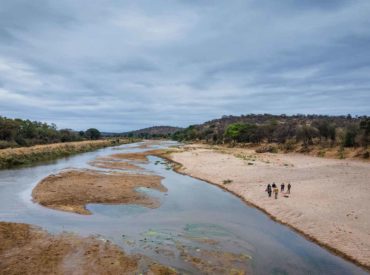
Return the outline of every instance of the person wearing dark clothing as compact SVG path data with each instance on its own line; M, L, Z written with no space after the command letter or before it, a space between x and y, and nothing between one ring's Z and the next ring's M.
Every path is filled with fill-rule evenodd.
M266 189L266 193L267 192L269 197L271 197L272 191L271 185L269 184L268 184Z
M287 189L289 195L290 193L291 186L290 182L287 186Z
M285 186L283 182L281 185L281 192L284 192Z

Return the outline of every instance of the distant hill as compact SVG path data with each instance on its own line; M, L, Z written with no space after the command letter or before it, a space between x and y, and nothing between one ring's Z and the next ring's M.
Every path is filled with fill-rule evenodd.
M131 137L150 138L165 138L170 137L175 133L184 129L179 127L165 126L153 126L155 127L150 127L138 130L123 133L120 135L127 137Z
M118 137L122 135L121 133L109 132L101 132L102 137Z

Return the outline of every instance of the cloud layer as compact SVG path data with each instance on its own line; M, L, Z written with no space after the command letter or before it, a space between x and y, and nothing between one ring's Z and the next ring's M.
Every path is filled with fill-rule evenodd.
M370 114L370 14L370 2L357 0L322 1L318 0L287 1L247 0L226 1L160 0L156 1L80 0L51 1L47 0L3 0L0 7L0 115L52 122L63 128L85 129L93 126L105 131L122 131L155 125L184 126L229 114L258 113L273 113Z

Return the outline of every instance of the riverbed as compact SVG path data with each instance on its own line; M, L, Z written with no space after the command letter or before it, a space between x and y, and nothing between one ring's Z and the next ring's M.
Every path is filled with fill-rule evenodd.
M149 162L139 164L145 172L163 177L162 183L168 190L164 193L143 188L139 190L160 199L160 206L154 209L136 205L89 204L87 208L93 215L86 216L49 209L32 202L31 192L39 181L51 174L56 174L65 169L97 169L89 165L94 159L118 153L141 152L147 150L166 148L177 144L173 142L162 142L158 144L145 146L141 143L103 149L31 167L0 171L0 221L19 222L37 225L52 233L71 232L84 236L92 235L103 240L109 240L121 247L126 252L143 254L165 265L171 266L180 272L188 274L211 273L228 274L232 272L244 271L254 274L368 274L363 269L331 253L306 239L287 227L275 222L262 212L249 206L233 195L217 187L196 179L174 172L166 161L157 157L149 157ZM100 168L102 172L108 169Z

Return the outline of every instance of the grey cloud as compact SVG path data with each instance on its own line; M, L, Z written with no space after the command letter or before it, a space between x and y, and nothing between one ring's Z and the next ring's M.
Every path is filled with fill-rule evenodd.
M184 126L204 121L227 114L258 113L281 113L370 114L370 88L370 29L370 4L366 1L321 1L317 0L289 1L199 1L94 1L4 0L0 7L0 106L2 115L54 122L59 126L80 129L94 126L105 131L121 131L159 124Z

